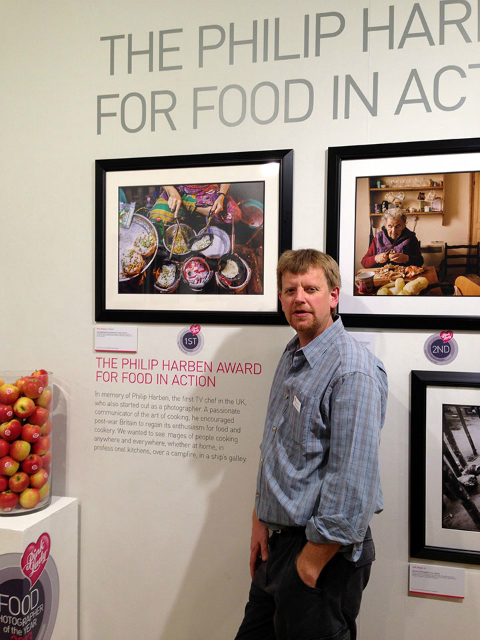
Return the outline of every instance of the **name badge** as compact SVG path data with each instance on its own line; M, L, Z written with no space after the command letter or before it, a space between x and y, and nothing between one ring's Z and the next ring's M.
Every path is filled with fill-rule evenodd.
M301 409L301 404L297 396L295 396L293 401L293 405L295 409L296 409L299 414Z

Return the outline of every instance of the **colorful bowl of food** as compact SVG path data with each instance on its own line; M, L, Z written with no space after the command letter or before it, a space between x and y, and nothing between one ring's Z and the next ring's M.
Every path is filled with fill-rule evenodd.
M229 235L222 229L212 225L209 229L209 233L211 233L212 239L211 243L205 248L200 250L203 256L209 259L217 259L230 252L231 244Z
M218 269L215 274L216 282L222 288L234 292L241 292L247 285L251 278L251 270L243 259L236 254L228 254L219 260L218 265Z
M146 270L152 263L156 255L158 246L158 237L157 232L152 223L146 218L139 214L134 214L129 228L119 227L119 280L120 282L129 280L138 276Z
M121 254L120 262L119 279L121 281L129 280L141 274L146 268L147 264L143 256L133 248L128 248L125 252Z
M161 263L158 268L153 271L155 278L154 287L157 292L162 293L172 293L179 287L181 273L179 264L172 260L164 259Z
M209 232L203 232L195 236L189 244L192 251L202 252L207 249L211 246L214 238L213 233Z
M180 223L178 226L178 233L175 234L177 227L176 223L167 228L163 242L166 249L169 253L172 248L172 244L175 238L175 243L173 249L172 256L184 256L191 252L190 243L195 234L192 228L187 225Z
M213 276L213 273L205 259L199 256L195 256L190 258L184 263L182 271L182 277L185 283L194 291L201 291Z

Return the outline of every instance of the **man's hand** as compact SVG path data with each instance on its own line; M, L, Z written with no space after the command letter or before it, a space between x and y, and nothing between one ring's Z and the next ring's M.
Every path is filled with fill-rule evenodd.
M341 545L337 543L327 544L315 543L308 541L297 558L297 571L300 577L305 584L311 587L315 587L319 576L324 567L327 563L335 554Z
M250 565L251 578L252 580L261 561L266 561L268 557L268 529L260 523L256 515L255 511L253 511L252 520L252 527Z

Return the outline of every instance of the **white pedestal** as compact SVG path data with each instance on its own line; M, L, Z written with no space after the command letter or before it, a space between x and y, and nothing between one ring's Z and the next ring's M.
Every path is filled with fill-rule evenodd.
M36 513L0 517L0 639L35 640L76 640L78 636L78 500L73 498L53 497L50 506Z

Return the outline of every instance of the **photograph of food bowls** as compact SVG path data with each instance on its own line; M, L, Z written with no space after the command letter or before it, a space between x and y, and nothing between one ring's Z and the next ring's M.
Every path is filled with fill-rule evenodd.
M262 295L264 267L264 181L249 182L172 185L126 185L119 188L119 217L118 226L119 242L119 293L146 293L183 295L208 293L224 294Z
M272 324L283 324L285 320L279 303L274 270L267 269L292 243L293 153L290 149L230 153L110 159L95 160L95 320L100 321L123 322L182 322Z

